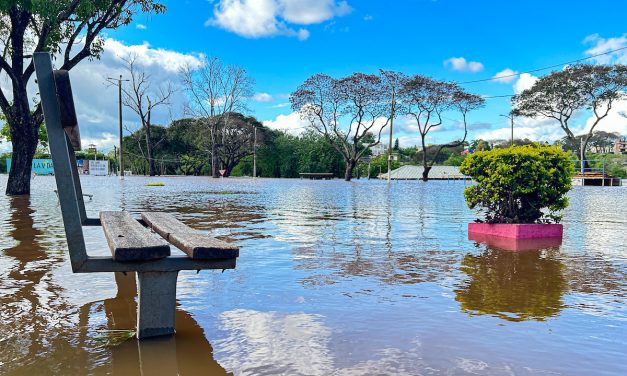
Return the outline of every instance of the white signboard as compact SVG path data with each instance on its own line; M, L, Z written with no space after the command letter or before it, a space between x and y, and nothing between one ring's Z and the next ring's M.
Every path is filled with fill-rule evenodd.
M109 161L105 160L89 160L89 173L90 175L99 176L104 176L108 175L109 167Z

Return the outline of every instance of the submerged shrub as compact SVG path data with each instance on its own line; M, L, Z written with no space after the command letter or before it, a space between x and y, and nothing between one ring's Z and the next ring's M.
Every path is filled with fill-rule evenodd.
M525 145L479 152L469 155L462 164L460 170L464 174L470 176L477 184L466 188L464 193L468 206L472 209L478 208L485 210L485 220L489 223L538 223L559 222L562 218L556 213L568 206L568 198L564 196L572 187L572 179L574 168L570 155L557 146Z

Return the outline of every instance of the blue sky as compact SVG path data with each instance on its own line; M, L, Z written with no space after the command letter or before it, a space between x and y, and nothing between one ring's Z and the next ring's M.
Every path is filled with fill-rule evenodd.
M607 0L504 1L418 0L363 1L355 0L189 0L165 2L168 8L167 13L149 17L140 14L130 26L108 33L101 61L83 61L74 74L79 77L77 92L82 98L78 104L79 118L89 126L83 133L88 140L106 148L113 145L116 126L116 91L104 85L104 75L123 73L119 57L130 52L139 54L147 69L160 81L177 79L176 70L181 61L198 59L200 55L216 56L228 63L243 66L256 81L255 90L262 101L250 101L251 113L271 127L292 130L303 125L287 104L288 94L313 73L322 72L338 77L356 72L375 72L382 68L461 82L489 78L507 69L520 72L583 58L591 54L627 46L627 1ZM508 120L498 116L510 110L509 98L488 99L486 108L470 114L470 137L505 138L508 133ZM463 85L468 91L483 95L507 95L532 84L535 77L550 72L545 71L506 80ZM517 135L542 140L560 138L561 132L557 124L541 120L521 119L517 123ZM452 121L447 121L442 130L433 134L431 142L444 142L459 137L459 130ZM418 138L411 125L400 120L397 135L404 147L415 144ZM172 108L161 112L157 119L163 123L181 116L182 94L172 104ZM627 123L615 115L598 128L627 133ZM590 60L603 63L619 62L627 64L627 49L619 53ZM590 115L582 113L574 126L584 129ZM132 130L134 122L132 112L126 111L124 117ZM103 94L92 99L94 90L101 90ZM617 108L627 110L625 103Z

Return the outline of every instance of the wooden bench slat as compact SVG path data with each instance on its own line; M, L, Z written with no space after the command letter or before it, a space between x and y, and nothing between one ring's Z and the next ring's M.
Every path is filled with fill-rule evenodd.
M166 257L170 255L170 246L166 243L157 237L148 229L144 227L127 212L105 211L100 213L101 223L114 260L117 261L141 261L158 259Z
M152 212L141 213L142 220L156 232L175 246L180 249L193 259L215 259L234 258L239 256L239 248L188 226L181 222L172 215L168 213Z

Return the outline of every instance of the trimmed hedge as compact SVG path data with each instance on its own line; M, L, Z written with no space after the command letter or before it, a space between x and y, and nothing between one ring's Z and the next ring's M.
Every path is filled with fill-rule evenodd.
M459 171L469 176L478 184L466 188L464 193L468 206L472 209L478 208L485 211L485 221L489 223L540 223L559 222L562 218L556 213L568 206L568 199L565 195L572 187L572 177L574 173L574 166L571 160L571 155L557 146L525 145L479 152L469 155L463 162Z

